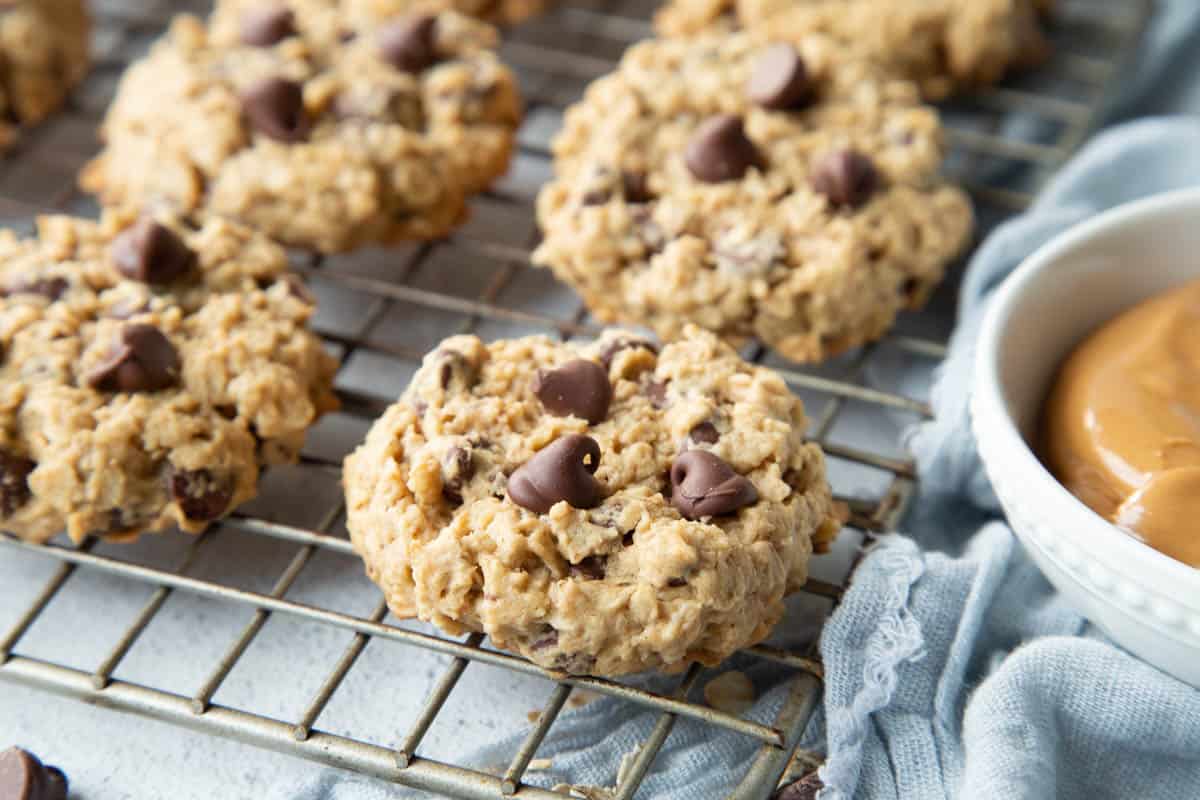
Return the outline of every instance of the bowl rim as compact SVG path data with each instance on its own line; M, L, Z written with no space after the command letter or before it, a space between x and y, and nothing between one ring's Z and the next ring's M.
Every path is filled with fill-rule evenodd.
M988 406L996 411L989 420L996 443L1007 447L1020 462L1028 480L1040 483L1056 500L1056 508L1065 511L1078 522L1089 526L1089 537L1102 527L1104 539L1100 545L1116 558L1138 562L1155 571L1183 581L1200 581L1200 570L1176 560L1140 541L1091 509L1063 486L1042 462L1020 431L1008 408L999 374L1000 347L1006 324L1030 287L1044 270L1050 268L1068 254L1102 235L1117 233L1134 233L1140 224L1165 212L1193 206L1200 218L1200 186L1167 192L1120 205L1069 228L1035 250L1001 283L987 307L981 325L975 359L972 391L982 395ZM987 460L983 439L976 435L981 458ZM983 424L974 413L974 425Z

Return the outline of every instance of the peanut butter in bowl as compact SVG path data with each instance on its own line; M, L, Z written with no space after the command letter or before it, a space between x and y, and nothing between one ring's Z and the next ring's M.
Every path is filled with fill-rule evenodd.
M1042 412L1040 437L1041 457L1062 484L1089 507L1146 544L1185 564L1200 568L1200 281L1195 281L1146 300L1114 318L1089 335L1063 362Z

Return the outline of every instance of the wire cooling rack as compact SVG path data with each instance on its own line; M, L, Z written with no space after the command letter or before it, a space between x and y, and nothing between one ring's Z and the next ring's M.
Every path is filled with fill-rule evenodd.
M598 329L576 299L526 261L536 238L531 205L538 187L551 171L548 144L565 108L591 79L606 73L629 43L651 34L646 0L573 0L508 32L501 53L520 75L529 107L513 172L498 186L476 201L472 221L447 241L326 259L296 257L323 304L315 324L342 362L337 383L344 409L322 421L281 490L265 478L264 497L201 537L177 537L170 559L155 558L138 549L93 542L36 547L0 537L2 547L52 561L45 585L22 605L0 592L0 607L14 623L0 634L0 678L454 797L496 798L508 795L539 800L573 796L565 790L534 785L530 765L575 690L582 689L635 704L658 716L651 733L626 763L608 797L633 798L678 718L690 718L761 744L730 797L762 800L782 781L819 764L819 754L797 751L797 743L819 700L821 669L813 647L751 647L747 658L772 661L792 671L788 697L775 720L764 723L708 706L696 695L704 669L693 667L667 692L652 692L627 683L547 672L518 657L489 649L480 634L456 640L390 619L376 592L365 609L349 610L313 600L297 588L322 557L353 561L338 487L340 460L412 374L422 354L446 334L474 331L486 337L537 332L586 337ZM972 192L983 232L1027 205L1043 182L1086 137L1150 16L1153 0L1063 0L1050 28L1057 54L1042 69L997 88L978 91L943 107L951 148L945 169ZM907 316L889 338L818 368L799 368L756 346L745 354L780 369L809 406L813 438L828 452L836 493L850 508L849 548L894 528L914 490L914 469L895 433L903 424L929 417L928 382L895 378L928 372L944 354L956 280L951 278L926 313ZM96 0L98 64L66 112L25 138L18 152L0 165L0 219L26 229L38 212L94 213L91 203L74 189L74 174L95 148L94 130L124 67L144 51L176 11L206 12L207 2ZM498 770L464 766L422 755L428 732L450 709L464 673L473 663L549 680L553 689L523 743ZM322 729L322 719L374 641L389 641L448 657L430 692L390 739ZM223 702L221 693L269 622L286 617L342 635L299 713L287 719L265 713L252 702ZM178 594L211 600L232 620L219 653L188 689L126 678L122 671L140 642L169 616L163 609ZM90 573L145 587L145 598L106 649L87 663L26 652L31 632L64 594L90 591L82 578ZM271 584L250 586L195 567L218 542L233 537L241 553L255 540L270 540L291 552ZM848 569L833 580L811 580L804 592L833 607ZM258 675L249 681L259 687L276 676Z

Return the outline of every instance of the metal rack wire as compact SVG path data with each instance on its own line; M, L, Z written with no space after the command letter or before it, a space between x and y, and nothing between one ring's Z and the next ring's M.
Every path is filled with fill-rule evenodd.
M691 700L703 670L692 667L669 693L654 693L620 682L548 672L518 657L488 649L479 634L457 640L389 623L383 602L362 615L288 598L298 579L320 553L354 558L341 526L344 514L337 488L341 453L310 445L301 464L329 489L331 503L316 516L294 521L285 513L245 511L184 546L175 564L164 566L102 551L93 543L37 547L0 537L0 547L37 554L57 564L41 591L0 636L0 678L459 798L562 798L570 795L526 783L531 762L576 687L612 697L658 714L657 722L611 794L620 800L633 798L678 718L691 718L761 743L732 797L762 800L790 773L799 774L820 759L815 753L796 753L797 743L819 700L821 669L813 648L798 652L762 645L747 652L793 671L788 698L774 722L765 725ZM501 53L520 73L529 108L513 175L477 201L473 221L449 240L387 252L297 262L322 297L328 292L350 294L366 312L318 319L316 324L342 362L338 386L345 408L334 422L361 431L395 396L378 382L380 364L392 365L399 381L433 341L420 341L427 332L387 335L407 307L445 317L443 332L595 334L597 327L577 301L544 303L542 276L526 264L535 235L530 204L549 165L548 142L564 108L589 80L610 70L625 45L650 33L648 0L575 0L509 32ZM1058 53L1038 74L974 93L944 108L952 150L946 169L973 193L984 231L1028 204L1042 183L1085 137L1152 12L1152 0L1064 0L1052 26ZM851 509L850 525L868 538L892 530L914 493L914 469L897 442L863 442L839 432L848 408L868 414L896 413L911 421L931 416L926 400L867 382L877 358L929 366L942 356L954 281L949 281L931 311L906 319L888 339L817 369L790 367L759 346L747 354L779 367L815 413L811 438L821 443L832 460L878 474L878 492L835 490ZM73 175L94 148L93 132L120 73L179 10L205 11L206 2L98 0L97 68L66 113L27 137L16 156L0 165L0 216L15 226L28 226L34 214L47 211L89 212L91 204L74 189ZM555 686L522 745L499 775L421 756L422 743L471 663L547 677ZM317 725L373 638L448 655L450 662L397 745L326 732ZM293 719L270 718L252 708L215 703L213 699L273 614L346 632L350 636L301 714ZM121 664L174 592L197 595L245 611L244 622L194 692L121 680ZM70 590L79 571L97 571L153 589L111 648L88 670L22 652L22 640L56 598ZM296 547L268 592L255 591L189 573L205 548L222 535L264 537ZM812 580L804 591L836 603L842 589L835 583ZM437 264L474 264L470 278L444 282Z

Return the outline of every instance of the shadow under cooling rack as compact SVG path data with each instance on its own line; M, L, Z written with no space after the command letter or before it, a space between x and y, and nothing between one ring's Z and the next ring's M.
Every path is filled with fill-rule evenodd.
M446 241L323 259L295 256L321 303L314 324L342 363L336 384L344 406L313 430L301 464L265 475L263 497L200 537L167 536L132 547L92 543L36 547L0 537L6 556L46 563L45 583L10 611L11 626L0 634L0 678L459 798L564 798L570 793L534 785L534 757L562 712L584 694L608 696L658 714L650 734L623 767L609 798L633 798L678 718L693 720L756 741L760 747L730 797L763 800L784 779L820 763L817 754L797 752L797 743L819 700L821 671L813 643L821 620L833 608L862 541L893 530L914 491L914 469L899 440L903 427L929 417L928 385L952 321L955 280L950 279L926 312L906 316L890 337L820 367L800 368L757 346L745 355L780 370L810 409L812 439L826 448L836 494L851 509L843 571L806 585L804 607L814 620L805 644L755 646L738 659L782 665L790 674L786 700L774 720L758 721L710 707L698 699L699 665L654 692L629 683L548 672L516 656L489 649L479 634L456 640L392 619L361 571L345 535L339 471L341 459L409 379L423 353L447 335L472 331L486 338L534 333L589 337L599 329L573 294L527 263L536 235L531 201L550 171L549 142L566 107L589 81L610 70L627 44L650 34L651 6L642 0L571 2L509 31L500 52L518 70L529 106L512 172L492 191L477 199L470 223ZM943 108L950 148L945 170L972 193L983 232L1027 206L1039 187L1084 139L1145 26L1152 2L1063 0L1051 26L1057 55L1037 73L957 99ZM25 138L17 155L0 164L0 216L13 227L26 228L42 212L95 213L74 187L74 175L94 151L94 131L124 67L143 52L178 10L207 11L204 2L98 0L97 68L67 111ZM548 695L523 743L499 769L469 767L423 755L435 724L455 711L455 694L470 666L545 680ZM407 730L379 735L320 727L368 664L371 643L390 643L440 658L425 695L409 704ZM297 713L284 717L252 701L279 676L246 675L247 652L269 635L274 619L311 627L326 644L321 668L307 677ZM202 603L225 626L204 634L221 646L197 661L188 687L162 685L136 669L140 647L165 626L180 624L171 604L183 595ZM99 652L40 653L38 625L75 594L83 605L98 603L111 582L143 588ZM251 569L231 568L223 549L260 556Z

